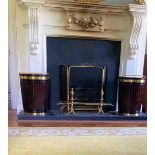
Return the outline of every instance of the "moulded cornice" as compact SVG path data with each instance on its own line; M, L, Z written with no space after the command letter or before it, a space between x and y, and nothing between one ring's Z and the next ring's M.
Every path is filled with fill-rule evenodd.
M38 5L43 7L54 8L61 8L65 10L81 10L95 12L102 12L106 14L123 14L128 13L128 6L119 6L109 5L89 4L81 4L69 2L56 1L54 0L53 1L49 0L18 0L18 4L26 6L30 6L31 5L36 6L34 5L38 6Z
M18 0L18 3L21 4L29 4L27 3L34 4L44 4L45 2L45 0Z

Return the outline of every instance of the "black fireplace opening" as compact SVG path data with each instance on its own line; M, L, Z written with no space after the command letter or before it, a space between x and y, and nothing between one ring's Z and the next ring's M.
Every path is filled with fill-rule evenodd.
M47 37L46 41L47 43L47 71L50 77L50 93L49 110L59 110L59 103L67 101L67 67L70 66L70 82L69 93L72 91L74 94L74 101L77 102L92 103L96 103L101 101L101 90L102 76L102 72L101 68L104 68L104 82L103 86L104 96L104 102L107 103L112 104L112 106L105 105L104 108L105 111L115 111L116 107L119 70L120 59L121 43L120 41L113 41L96 39L84 38L74 38L52 37Z

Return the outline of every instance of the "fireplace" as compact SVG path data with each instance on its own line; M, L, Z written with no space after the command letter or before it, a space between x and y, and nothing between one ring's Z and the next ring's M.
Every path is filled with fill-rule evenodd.
M66 108L64 103L70 102L72 97L74 101L75 109L85 109L90 110L90 109L98 111L98 107L104 102L105 106L103 107L105 112L108 111L115 111L117 104L117 91L119 71L120 59L120 55L121 41L113 41L97 39L87 38L74 38L52 37L47 37L47 71L50 75L51 82L50 103L49 110L56 110L60 108L61 110ZM82 103L83 108L78 105ZM70 94L74 93L74 97ZM92 103L92 106L88 105Z
M12 24L16 30L15 38L13 38L13 43L16 39L16 46L13 46L13 54L11 59L12 65L10 66L11 74L11 81L12 103L17 110L18 115L23 110L18 73L21 72L49 72L51 79L51 91L49 109L51 110L55 110L59 109L60 97L60 66L91 66L104 67L106 68L106 72L104 101L113 105L114 106L105 106L105 110L110 111L117 110L117 91L118 93L117 84L118 76L135 75L142 75L143 71L146 39L146 5L139 5L134 1L128 0L122 1L105 1L93 4L89 3L80 3L70 0L61 1L45 0L34 1L26 0L19 0L17 4L13 4L12 9L14 9L14 14L12 14L12 19L17 22ZM71 40L72 41L71 46L72 50L68 50L67 42ZM84 47L79 49L77 42ZM57 47L65 51L59 52L62 50L56 50ZM116 57L115 61L108 59ZM62 39L64 44L59 44ZM99 53L99 49L103 49L103 51ZM94 41L97 45L93 46ZM15 57L18 62L14 61ZM52 41L52 48L50 45Z

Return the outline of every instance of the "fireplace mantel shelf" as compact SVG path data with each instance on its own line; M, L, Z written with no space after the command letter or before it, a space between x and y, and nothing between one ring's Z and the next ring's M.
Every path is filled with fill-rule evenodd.
M67 11L68 10L80 10L92 12L98 12L108 14L123 14L121 15L129 14L130 10L130 8L134 7L134 11L146 12L146 5L139 5L136 3L125 3L124 5L112 3L102 3L98 4L84 3L77 3L73 1L69 2L70 1L58 1L54 0L54 1L49 0L43 1L45 0L19 0L18 3L20 5L26 7L36 7L41 8L39 7L48 8L61 8Z

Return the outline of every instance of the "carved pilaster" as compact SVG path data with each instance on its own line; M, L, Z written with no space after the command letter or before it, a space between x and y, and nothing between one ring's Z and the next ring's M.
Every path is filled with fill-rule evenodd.
M37 54L38 46L39 42L38 35L39 31L38 30L38 7L29 7L29 36L30 50L31 54Z
M139 38L140 36L140 34L143 30L144 28L145 29L147 28L142 25L146 23L143 22L147 22L145 20L146 12L146 8L144 6L136 5L129 5L129 9L131 14L132 22L132 27L130 39L129 44L129 58L132 59L136 58L137 51L139 50L139 40L146 39L144 38ZM142 30L142 26L143 28Z

